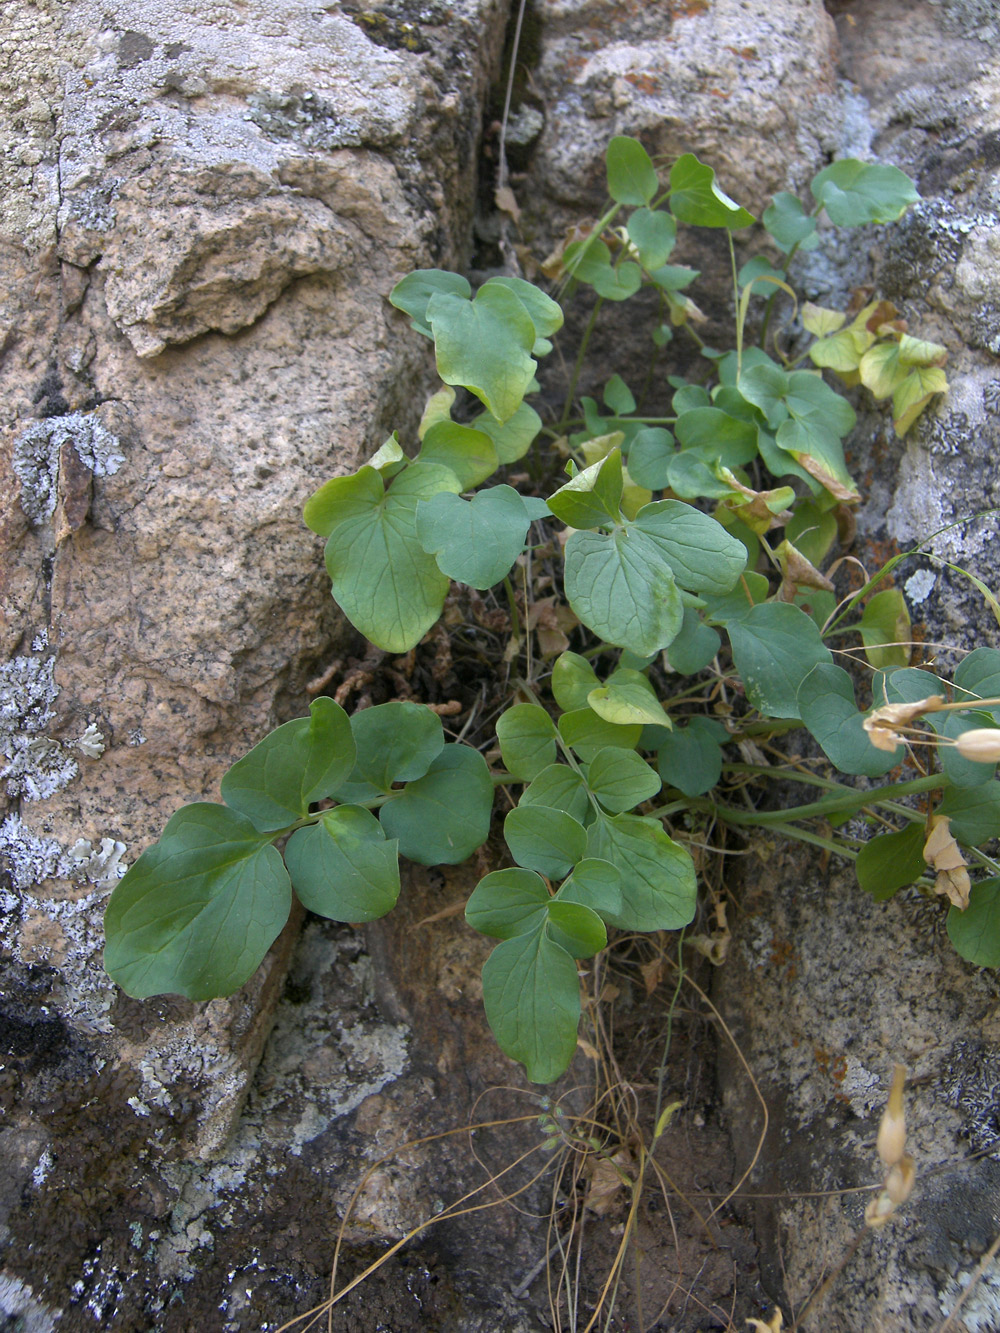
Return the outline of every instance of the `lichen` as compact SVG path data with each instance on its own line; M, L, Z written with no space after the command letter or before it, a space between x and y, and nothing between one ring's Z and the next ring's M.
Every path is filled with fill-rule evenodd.
M62 877L67 871L66 855L62 847L55 839L33 832L16 813L11 813L0 825L0 857L6 860L12 883L16 889L24 891L48 879Z
M46 799L67 785L79 773L78 764L57 741L45 734L53 716L52 704L59 693L54 678L55 657L18 656L0 667L0 752L8 761L0 773L9 796L29 800Z
M21 506L26 515L36 526L52 515L56 505L60 450L64 444L72 444L81 462L97 477L115 474L125 461L119 440L93 415L71 413L32 422L21 431L14 443L12 467L21 484Z
M362 145L362 133L360 124L351 118L339 115L334 107L313 93L308 91L300 95L294 94L261 93L251 95L248 99L249 110L244 117L259 127L269 138L277 140L294 140L314 149L328 150Z

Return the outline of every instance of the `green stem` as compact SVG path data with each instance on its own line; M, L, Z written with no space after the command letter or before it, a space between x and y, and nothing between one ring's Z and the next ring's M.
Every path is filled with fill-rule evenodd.
M511 628L512 638L516 640L520 640L520 621L514 591L508 575L504 577L504 586L510 614L511 618Z
M741 374L742 370L743 336L743 321L740 316L740 300L737 269L734 243L731 230L727 228L726 232L731 262L736 323L737 380Z
M578 353L568 389L563 412L557 428L563 435L572 413L572 407L583 366L590 339L594 330L599 313L604 303L604 298L598 297L585 330Z

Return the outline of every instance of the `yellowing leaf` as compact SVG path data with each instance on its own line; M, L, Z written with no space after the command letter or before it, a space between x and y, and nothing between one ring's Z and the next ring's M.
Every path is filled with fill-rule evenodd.
M892 394L894 426L897 435L902 438L918 418L933 396L947 391L948 384L944 371L937 366L914 368L896 388Z
M872 393L876 399L883 399L891 396L908 374L908 369L901 364L899 343L893 341L879 343L869 348L862 357L859 366L861 381Z
M807 331L818 337L826 337L836 332L845 324L846 314L840 311L820 306L811 302L805 302L802 307L801 316L802 324Z

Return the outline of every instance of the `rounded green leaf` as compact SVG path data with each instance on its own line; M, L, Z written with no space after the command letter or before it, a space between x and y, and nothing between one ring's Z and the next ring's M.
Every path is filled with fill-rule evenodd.
M662 740L658 748L658 770L663 781L691 797L698 796L712 789L720 780L722 765L722 746L729 740L725 728L709 719L694 717L683 727L678 727Z
M434 555L442 574L480 590L491 588L506 576L523 548L530 520L522 498L512 487L502 485L479 492L468 502L453 494L441 493L420 504L417 511L417 534L424 550Z
M432 336L427 317L427 307L432 297L437 294L450 294L466 300L471 296L471 288L467 280L460 275L442 270L416 270L405 277L394 287L389 297L391 304L410 315L414 329L428 336Z
M608 679L604 686L599 686L589 691L586 697L588 705L604 720L620 725L634 723L670 726L670 722L649 681L640 671L620 667Z
M676 500L661 500L644 506L635 517L634 529L669 565L678 584L692 592L714 594L727 592L735 586L746 566L746 548L715 520L688 505Z
M854 866L860 887L872 895L876 901L886 901L900 889L918 881L927 869L923 854L926 832L923 823L910 823L901 831L880 834L872 838L860 849Z
M461 486L450 469L425 463L412 465L394 479L387 492L377 471L366 466L356 477L341 480L359 483L351 492L332 496L328 492L333 482L312 498L323 506L323 520L331 525L325 555L333 596L353 625L378 647L401 654L415 645L439 618L450 582L417 539L415 513L418 502L442 491L456 492Z
M396 782L409 782L424 776L433 762L441 753L445 743L441 718L427 706L405 701L392 701L356 712L350 722L357 752L357 759L348 785L340 790L340 798L354 801L371 799L377 795L388 793Z
M675 245L677 229L675 218L667 212L641 207L632 212L627 227L629 238L636 251L643 266L648 271L659 269L665 264Z
M589 707L564 713L559 719L558 730L565 743L575 750L583 762L589 762L596 753L608 746L617 746L632 750L638 745L643 728L639 723L623 725L613 724L600 717Z
M852 227L876 223L886 223L898 220L909 206L919 201L920 197L912 182L902 171L892 166L874 163L863 163L855 159L843 159L822 170L811 182L813 197L824 206L832 222L840 226Z
M740 620L729 620L728 629L736 668L742 678L749 703L766 717L799 718L798 689L811 670L820 663L832 663L832 654L823 643L814 621L800 609L788 603L766 603L752 607Z
M609 747L598 752L591 761L587 773L587 785L605 809L616 814L625 812L658 794L662 785L660 777L635 751L616 747Z
M807 214L799 199L788 192L779 192L773 198L772 202L763 215L763 225L781 249L787 252L797 246L800 250L813 250L820 241L816 233L816 219Z
M607 946L607 931L601 917L589 907L568 900L550 899L548 906L548 932L551 938L575 958L587 958L599 952Z
M510 868L490 873L480 881L471 896L465 910L465 918L469 925L480 933L499 939L512 938L540 928L546 917L550 896L544 881L534 871L517 868Z
M502 425L487 412L476 417L471 424L476 430L488 434L493 442L500 465L507 465L519 460L527 453L542 427L542 421L537 412L526 403L522 402L515 412Z
M479 399L501 425L516 413L534 378L536 363L530 354L536 340L535 327L525 307L514 293L503 285L485 284L471 302L452 294L434 295L427 306L427 318L434 335L438 372L445 383L464 386Z
M517 704L505 711L497 721L496 729L504 764L515 778L527 782L534 778L555 761L556 752L556 728L548 713L536 704Z
M987 699L1000 697L1000 650L984 647L974 650L965 657L955 671L954 680L957 701ZM1000 705L994 705L982 711L990 711L996 720L1000 722Z
M657 820L623 814L613 817L602 815L588 829L587 856L611 862L621 873L623 906L618 913L603 913L607 922L625 930L649 931L678 929L693 920L696 903L696 874L690 855L667 835Z
M891 588L875 594L866 604L858 626L869 663L876 668L883 669L908 666L910 656L911 620L903 594L899 589Z
M1000 836L1000 781L992 778L984 784L969 788L949 788L939 806L940 813L948 815L952 834L961 843L975 847Z
M610 140L606 152L608 191L612 199L621 204L638 205L648 204L655 196L659 188L657 173L647 152L637 139L626 136L616 136Z
M417 461L421 463L434 463L449 468L459 480L461 490L471 490L478 486L495 472L498 466L497 452L492 439L487 432L448 420L441 420L429 426L425 433Z
M571 876L565 880L556 895L556 900L581 904L590 908L603 918L620 915L622 907L622 880L620 871L610 862L586 857L575 866Z
M689 409L678 415L675 430L678 440L684 449L698 449L706 459L710 458L732 469L754 460L757 452L757 428L755 424L714 406L704 406Z
M575 1052L580 1010L579 982L575 960L542 929L506 940L493 951L483 968L483 996L488 1021L500 1048L513 1059L523 1064L531 1082L551 1083L566 1070Z
M279 853L249 820L222 805L199 803L183 807L169 821L160 840L141 855L113 891L105 914L105 970L126 993L139 999L158 994L179 994L200 1002L233 993L252 975L287 921L291 905L291 885Z
M519 806L539 805L563 811L582 823L590 808L590 802L583 779L579 772L562 763L554 763L543 769L523 791L518 802Z
M963 913L954 907L950 908L947 919L947 932L957 952L968 961L979 966L995 968L1000 966L1000 878L991 878L975 884L971 888L969 905Z
M276 729L233 766L222 779L221 792L227 805L249 819L261 831L272 831L286 827L307 813L311 803L334 794L347 778L355 763L355 746L349 719L343 709L330 698L318 698L310 705L310 717L293 720Z
M721 647L721 639L717 632L705 624L697 611L692 608L685 608L682 629L670 645L667 654L670 667L681 675L692 675L702 670L712 662Z
M661 427L646 427L637 432L630 445L627 460L628 473L634 482L651 490L662 490L669 485L668 467L675 454L674 440L669 431Z
M343 805L325 812L317 823L294 832L285 849L285 861L296 894L308 910L336 921L358 923L381 918L394 907L400 893L400 878L396 843L387 840L381 825L371 812L357 806Z
M913 702L936 694L947 696L945 684L931 673L919 669L905 668L889 674L885 688L886 702ZM938 751L943 773L959 788L974 788L987 783L995 777L996 765L967 760L953 746L946 743ZM926 716L926 723L946 741L955 739L966 731L991 726L994 720L990 713L977 711L968 713L932 713Z
M694 225L738 229L751 225L755 220L752 214L738 205L720 190L715 181L715 173L711 168L701 163L695 155L688 153L678 158L670 171L670 210L678 220Z
M538 340L544 341L561 328L564 320L563 312L559 304L537 287L523 279L509 275L498 275L487 280L486 286L499 285L507 288L518 298L526 310L534 325ZM542 354L537 345L533 349L536 356Z
M513 858L520 865L553 879L562 879L586 853L587 838L586 831L579 822L561 810L534 805L520 806L509 812L504 821L504 836Z
M489 833L493 801L493 785L486 762L477 751L466 746L449 744L445 746L423 777L413 781L381 807L379 818L387 835L399 840L399 853L422 865L458 864L484 843Z
M787 409L783 403L790 386L789 374L769 359L744 368L739 378L737 387L742 397L762 412L770 425L775 429L787 416Z
M609 533L593 531L573 532L565 548L564 585L567 599L578 618L604 641L630 650L640 656L647 656L667 646L680 630L684 611L671 566L650 539L633 524Z
M873 777L881 776L903 761L906 753L905 746L899 745L892 753L875 748L864 728L864 716L856 706L853 681L846 671L830 662L820 662L804 677L797 690L797 702L801 719L834 765L843 773Z
M556 702L563 711L579 710L587 706L589 692L600 684L599 679L587 659L575 653L567 651L561 654L554 664L551 681L551 689Z

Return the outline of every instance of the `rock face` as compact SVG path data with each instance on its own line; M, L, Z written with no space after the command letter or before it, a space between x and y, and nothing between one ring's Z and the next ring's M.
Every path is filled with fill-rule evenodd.
M511 1077L485 1032L475 985L483 942L426 919L470 890L463 874L413 873L402 910L368 939L326 923L293 921L252 983L226 1002L133 1001L115 993L100 969L101 909L116 878L182 802L216 795L220 773L271 725L305 711L308 681L360 647L335 614L317 547L298 517L306 495L418 415L429 366L383 298L401 274L423 264L465 265L472 231L481 112L500 65L505 0L199 4L191 0L11 0L0 19L0 649L0 850L6 870L0 988L0 1322L35 1330L273 1328L323 1299L336 1220L346 1214L360 1162L374 1168L348 1215L348 1278L464 1188L479 1165L451 1140L391 1156L402 1141L465 1122L482 1091ZM539 259L567 225L598 213L607 139L637 133L665 161L691 150L714 166L724 189L754 211L775 189L799 190L834 155L878 156L915 174L925 199L899 229L817 249L798 272L807 296L832 302L871 282L905 309L915 330L950 347L951 396L901 450L878 412L861 417L854 467L871 475L864 539L905 544L993 502L998 421L1000 80L992 5L952 0L536 0L528 25L531 72L513 130L524 241ZM755 1206L769 1296L790 1314L848 1247L861 1206L804 1196L876 1183L873 1137L894 1059L906 1060L920 1085L908 1101L920 1182L907 1213L858 1254L821 1311L831 1330L933 1328L992 1239L999 1183L994 1159L963 1160L995 1140L996 988L949 952L936 914L902 900L876 908L810 859L778 854L745 900L718 995L770 1108L772 1131L750 1193L789 1196ZM469 1233L449 1222L391 1278L380 1271L341 1307L341 1329L412 1328L526 1332L538 1323L514 1298L548 1243L515 1214L492 1212ZM932 638L972 647L989 629L973 586L926 559L905 585ZM944 535L935 551L997 584L992 519ZM761 1114L736 1063L723 1066L723 1094L744 1166ZM725 316L728 253L711 238L676 256L703 269L710 317ZM647 351L612 313L596 373ZM961 1312L967 1330L996 1327L993 1269ZM512 1128L491 1161L536 1147L537 1131ZM488 1101L482 1118L525 1114L524 1093Z
M192 1167L230 1142L279 1002L299 922L294 923L244 992L208 1006L125 1001L101 974L101 913L111 886L182 801L216 796L220 773L271 725L305 711L307 681L355 642L335 613L316 542L301 523L301 503L324 478L353 467L394 428L412 429L429 375L426 354L384 298L412 267L461 264L468 245L484 93L497 72L507 8L500 0L390 7L374 26L352 5L23 2L5 6L0 23L0 308L0 543L2 547L0 707L3 956L0 1323L21 1316L31 1328L190 1326L190 1311L161 1312L212 1245ZM353 1058L342 1045L332 1058L365 1074L315 1102L316 1132L399 1074L408 1061L404 1028L378 1019ZM293 1122L278 1157L299 1151L315 1134ZM250 1159L242 1146L221 1171L230 1184ZM207 1283L207 1309L217 1312L223 1294Z

